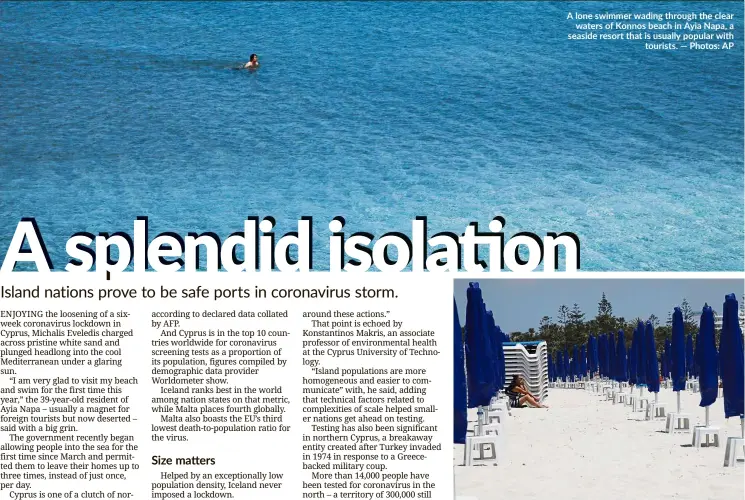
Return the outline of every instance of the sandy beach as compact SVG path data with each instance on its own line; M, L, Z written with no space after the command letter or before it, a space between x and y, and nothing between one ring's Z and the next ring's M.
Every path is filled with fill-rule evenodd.
M723 432L721 447L695 449L691 446L692 434L668 434L663 432L665 420L644 421L644 412L633 413L630 407L617 404L582 389L550 389L546 402L551 409L513 409L506 423L505 464L463 467L463 445L454 445L454 468L456 497L471 497L478 500L559 498L621 500L637 498L672 499L741 499L745 490L745 469L742 458L735 467L723 467L726 437L740 434L740 419L724 420L723 399L719 397L710 410L711 424L720 427ZM703 425L706 411L698 406L700 395L686 390L681 397L682 409L693 416L692 425ZM670 409L675 410L675 393L662 387L659 398ZM469 434L471 436L477 412L469 408Z

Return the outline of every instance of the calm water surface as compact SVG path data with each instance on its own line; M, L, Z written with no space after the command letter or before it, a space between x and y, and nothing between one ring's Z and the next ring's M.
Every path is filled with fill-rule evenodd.
M152 231L213 231L223 236L240 229L246 215L275 216L281 232L292 230L299 215L315 217L315 268L327 268L327 222L343 214L350 230L410 232L410 219L427 214L431 231L462 231L470 220L486 223L497 214L507 218L507 232L575 231L581 239L583 270L743 270L743 43L730 52L654 52L632 43L569 43L566 10L592 11L593 4L531 3L177 3L3 3L0 7L0 133L0 241L3 253L21 216L36 216L56 267L65 265L64 241L76 231L131 231L134 217L149 215ZM742 3L614 3L611 11L736 11L739 39L742 43ZM254 73L231 69L257 52L263 67Z

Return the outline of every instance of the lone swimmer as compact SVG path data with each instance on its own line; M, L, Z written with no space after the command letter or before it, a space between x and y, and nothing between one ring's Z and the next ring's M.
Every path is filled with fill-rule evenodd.
M259 67L258 56L255 54L251 54L248 62L244 65L244 69L256 69Z

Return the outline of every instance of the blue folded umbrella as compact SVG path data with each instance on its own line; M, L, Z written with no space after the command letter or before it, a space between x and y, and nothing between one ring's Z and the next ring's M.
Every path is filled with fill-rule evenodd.
M683 317L680 308L675 307L672 317L672 330L671 353L671 376L673 383L673 391L681 391L685 390L686 377L685 362L685 341Z
M648 390L653 393L658 393L660 389L659 372L659 367L654 335L654 328L651 322L648 321L645 326L646 351L647 359L647 376L646 380Z
M573 378L578 378L580 373L579 364L579 351L577 346L575 345L573 348L573 359L572 357L573 367L572 374Z
M497 388L499 390L504 390L506 383L506 363L504 351L505 334L502 331L500 327L496 324L496 333L497 353L498 357L497 362L499 366L499 373L500 377L498 381Z
M599 363L599 345L598 347L599 340L599 336L593 336L593 364L594 372L599 373L600 368Z
M646 385L647 379L647 355L644 338L645 338L645 328L643 323L639 320L635 334L637 337L636 349L637 349L636 355L637 359L637 385L643 386Z
M709 306L705 305L702 312L700 320L700 328L696 343L696 356L699 367L699 384L701 397L700 406L707 407L713 404L716 400L718 396L717 353L715 339L715 330L713 309Z
M617 336L616 359L616 380L620 382L625 382L628 380L627 369L627 362L625 340L623 330L619 330Z
M465 443L467 428L467 398L464 350L463 338L459 319L457 306L454 300L454 408L454 443L461 444Z
M637 358L636 354L637 352L638 334L636 328L632 335L632 343L630 349L628 353L628 369L629 373L628 378L630 384L635 385L637 384Z
M613 351L613 344L612 335L606 334L604 336L604 361L606 377L611 378L613 375L611 366L611 362Z
M598 335L593 338L593 353L595 366L595 370L599 376L602 376L601 357L600 355L601 351L601 337L602 336Z
M587 373L587 363L586 348L585 344L582 344L580 351L580 374L582 377L586 377Z
M490 337L487 330L484 306L480 289L478 283L470 283L467 290L466 331L465 349L466 359L468 398L468 406L471 408L488 405L495 391L495 381Z
M738 316L738 303L734 294L728 294L725 299L723 310L723 318L720 340L719 360L722 375L725 418L745 415L744 403L745 387L744 381L745 377L743 343L743 337Z
M500 388L501 374L502 367L499 352L501 348L501 331L497 333L497 328L494 320L492 311L486 310L484 305L486 317L486 325L492 351L491 354L491 360L494 376L494 396Z

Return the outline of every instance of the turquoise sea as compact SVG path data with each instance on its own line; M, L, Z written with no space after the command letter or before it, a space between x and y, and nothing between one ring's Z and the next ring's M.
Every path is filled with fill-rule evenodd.
M173 2L71 3L1 2L0 13L0 257L21 217L36 217L56 268L66 264L65 241L75 232L131 231L134 217L148 215L152 232L212 231L223 237L241 229L246 216L274 216L280 232L293 230L300 215L315 218L315 269L327 268L327 222L344 215L350 231L409 233L413 217L427 215L430 231L462 232L470 220L486 225L497 214L507 219L506 232L574 231L582 241L582 270L743 270L743 43L742 2L605 2L608 11L736 12L737 45L732 51L648 51L638 42L569 42L565 38L573 22L565 20L567 11L596 12L600 3L520 2ZM229 69L247 60L251 52L258 53L262 67L254 73Z

